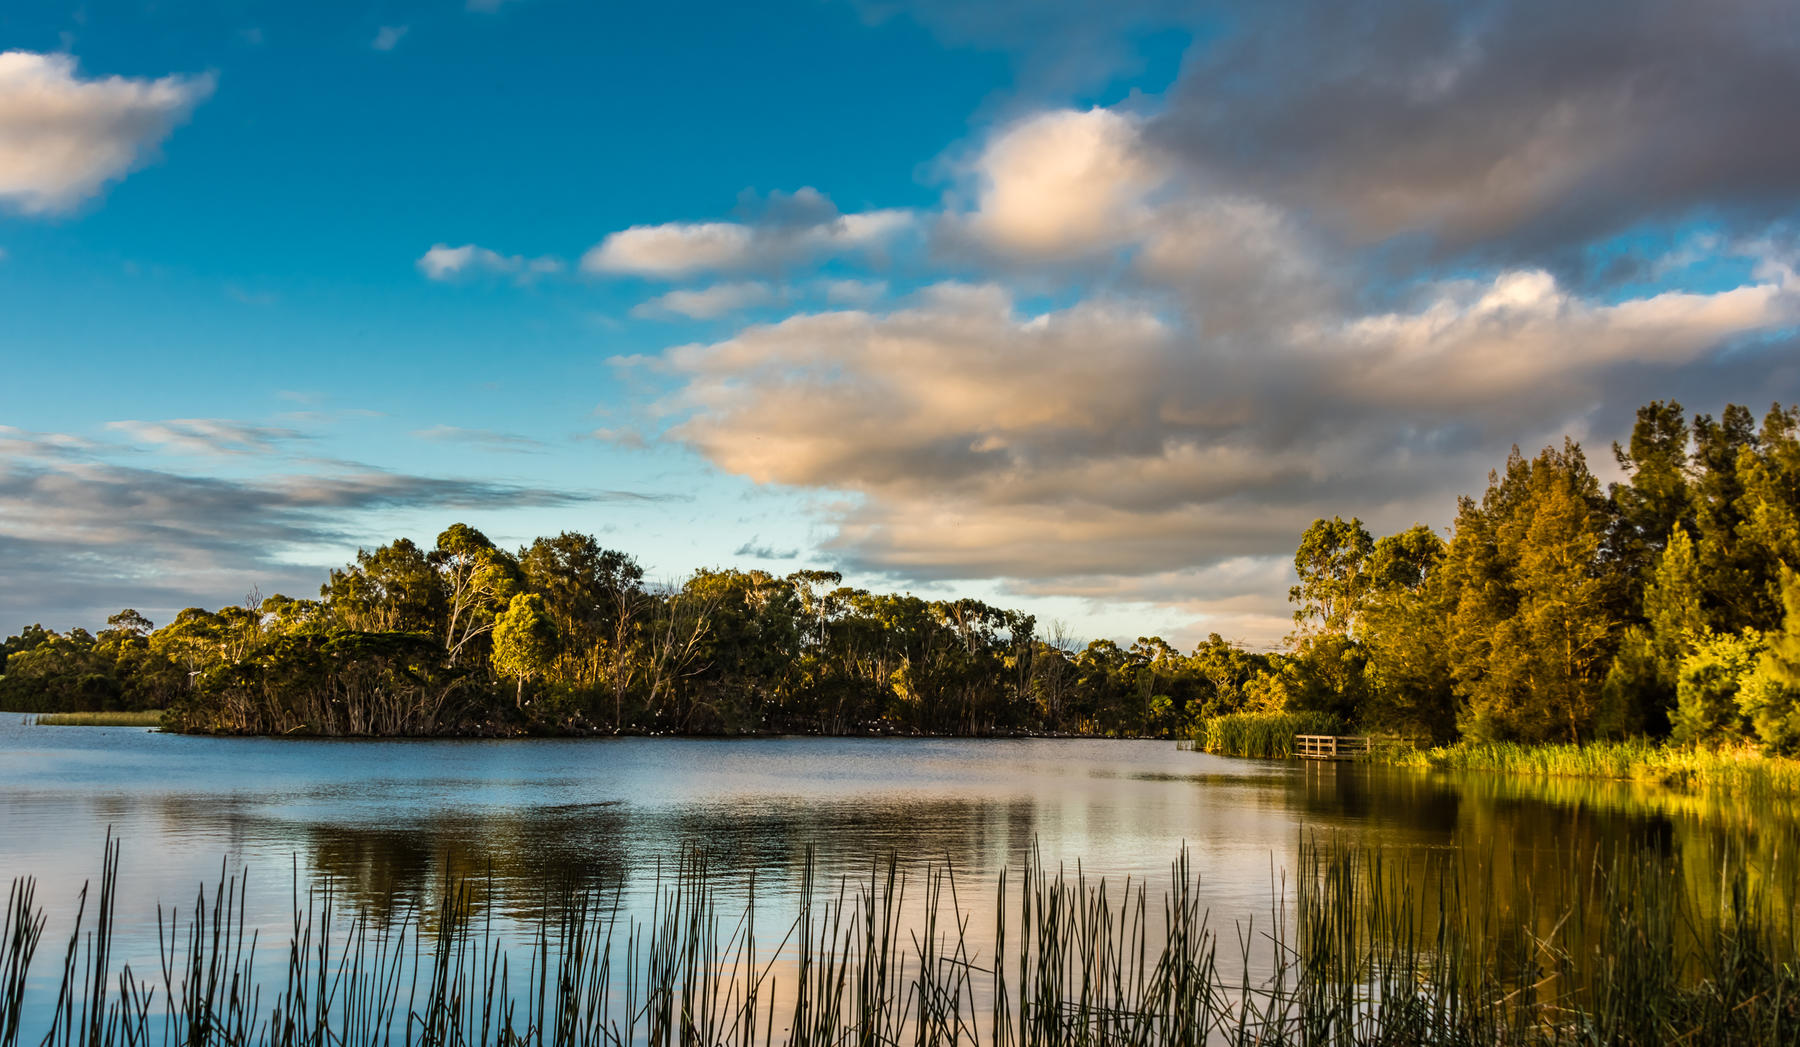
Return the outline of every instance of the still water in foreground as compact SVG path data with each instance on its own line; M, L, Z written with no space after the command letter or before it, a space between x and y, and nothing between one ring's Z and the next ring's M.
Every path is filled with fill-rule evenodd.
M819 883L864 879L890 853L921 884L928 864L955 870L959 908L988 924L997 872L1028 862L1167 889L1171 863L1185 850L1215 927L1267 919L1299 868L1302 841L1380 850L1409 865L1455 862L1484 870L1479 891L1457 904L1492 908L1496 926L1552 928L1568 896L1533 884L1565 884L1599 855L1645 855L1674 860L1696 912L1714 908L1723 868L1741 867L1791 913L1800 839L1792 814L1753 797L1709 799L1642 786L1435 777L1371 767L1229 760L1141 741L843 739L365 742L195 738L113 728L43 728L12 715L0 720L0 879L35 875L52 942L69 932L81 883L97 873L107 832L124 844L116 929L120 958L154 965L157 902L190 905L200 882L247 870L246 923L277 946L292 925L295 893L328 881L351 907L382 915L430 908L447 875L477 878L476 908L503 928L536 918L559 884L577 883L616 892L624 910L647 915L659 876L665 883L684 854L704 849L712 882L739 896L753 879L759 910L792 910L808 853Z

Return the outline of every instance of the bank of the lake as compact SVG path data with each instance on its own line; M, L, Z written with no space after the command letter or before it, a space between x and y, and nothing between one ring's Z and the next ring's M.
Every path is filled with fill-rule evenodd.
M1758 797L1800 801L1800 759L1773 754L1751 745L1685 745L1642 738L1581 743L1539 744L1464 742L1441 746L1422 745L1406 740L1375 736L1369 751L1356 757L1364 763L1417 770L1478 773L1535 778L1566 778L1648 783L1675 788L1727 791ZM1213 755L1263 759L1293 759L1296 735L1355 735L1335 716L1317 713L1239 713L1203 721L1185 744Z
M1391 766L1448 771L1470 771L1539 777L1564 777L1657 783L1670 786L1722 790L1789 799L1800 799L1800 760L1767 754L1751 746L1685 746L1638 739L1570 744L1461 743L1442 747L1418 748L1405 745L1376 746L1366 759Z

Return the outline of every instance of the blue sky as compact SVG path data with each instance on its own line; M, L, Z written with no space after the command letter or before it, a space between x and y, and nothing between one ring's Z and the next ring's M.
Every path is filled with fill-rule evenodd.
M162 620L185 604L233 602L252 587L309 594L326 567L400 533L423 540L460 518L511 544L563 529L596 532L669 580L696 566L839 567L858 585L980 595L1066 621L1077 635L1278 638L1293 538L1315 514L1357 514L1380 529L1442 523L1507 449L1573 434L1601 452L1643 400L1674 397L1699 410L1798 398L1794 226L1800 167L1784 103L1800 85L1793 11L1783 3L1645 4L1621 18L1533 2L1322 4L837 3L603 5L560 0L459 3L24 3L0 17L0 626L91 624L129 603Z

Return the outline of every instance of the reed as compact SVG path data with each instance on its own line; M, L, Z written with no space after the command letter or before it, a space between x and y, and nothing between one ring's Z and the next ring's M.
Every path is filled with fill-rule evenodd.
M1202 722L1194 733L1193 744L1204 751L1220 755L1263 758L1291 758L1294 754L1294 736L1304 734L1335 735L1344 733L1345 723L1333 714L1317 712L1243 712L1210 718Z
M1373 759L1401 766L1452 771L1476 770L1545 777L1571 777L1654 782L1671 785L1731 790L1779 798L1800 798L1800 760L1767 755L1752 747L1695 747L1641 740L1571 744L1464 743L1426 750L1398 747L1371 754Z
M299 897L286 950L258 961L258 934L246 931L243 878L224 875L209 896L203 888L185 921L158 908L158 969L145 978L111 959L119 851L109 840L92 920L76 919L41 1042L45 1047L499 1045L694 1047L1045 1047L1049 1045L1352 1044L1793 1044L1800 1035L1800 984L1793 915L1766 910L1753 880L1731 875L1717 916L1690 910L1677 868L1659 857L1623 853L1551 884L1513 885L1569 907L1552 926L1495 924L1500 909L1462 904L1496 885L1460 864L1303 844L1289 885L1279 886L1269 918L1220 933L1199 901L1196 872L1183 854L1163 895L1028 864L1015 889L998 877L991 938L975 938L952 871L937 868L912 885L893 858L872 868L868 881L820 890L809 857L796 912L772 944L758 939L753 895L735 917L720 909L718 878L696 854L659 885L648 917L626 916L617 891L563 890L521 942L507 942L476 909L477 883L447 880L434 907L387 923L339 910L329 883ZM26 879L10 895L0 956L0 1047L20 1041L31 965L45 922Z
M163 720L163 710L144 710L138 711L80 712L48 713L33 717L33 722L42 726L90 726L161 727Z

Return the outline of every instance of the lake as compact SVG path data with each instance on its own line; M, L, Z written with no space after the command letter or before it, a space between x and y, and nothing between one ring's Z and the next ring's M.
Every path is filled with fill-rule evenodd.
M666 739L482 741L334 741L173 736L133 728L41 728L12 713L0 717L0 879L35 875L52 943L68 934L82 882L98 874L107 833L123 842L118 925L120 956L142 963L154 954L156 903L190 906L199 885L248 869L247 924L280 941L292 923L294 892L328 881L352 905L378 914L429 902L448 872L481 880L480 906L504 926L541 912L552 884L575 882L618 891L624 908L646 912L653 886L697 847L727 892L756 885L759 910L791 910L809 852L820 884L862 879L889 853L921 883L927 864L953 869L964 910L989 911L996 873L1028 861L1163 890L1184 848L1216 926L1267 919L1293 878L1303 839L1373 847L1422 864L1454 858L1489 871L1492 887L1473 903L1546 927L1560 916L1553 896L1532 890L1601 853L1646 852L1673 857L1703 911L1723 863L1745 863L1792 908L1799 837L1791 812L1740 800L1704 798L1649 786L1445 776L1356 765L1236 760L1179 750L1172 742L1082 739Z

